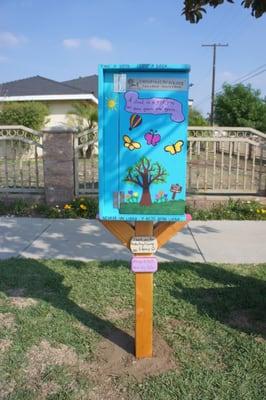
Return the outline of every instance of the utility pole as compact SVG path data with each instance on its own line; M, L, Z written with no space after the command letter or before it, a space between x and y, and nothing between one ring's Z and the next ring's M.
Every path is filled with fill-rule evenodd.
M216 48L219 47L228 47L228 43L224 44L218 43L214 43L212 44L202 44L202 47L212 47L213 49L213 61L212 76L212 80L211 99L211 107L210 120L212 127L214 124L214 107L215 89L215 81L216 63Z

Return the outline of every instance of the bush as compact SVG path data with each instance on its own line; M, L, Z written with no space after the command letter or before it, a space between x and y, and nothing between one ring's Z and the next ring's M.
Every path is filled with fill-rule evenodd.
M245 201L229 199L227 203L221 203L214 205L208 209L204 209L196 208L188 206L186 211L191 214L193 220L266 220L266 208L257 201Z
M88 198L82 197L80 198L76 198L70 202L61 207L57 205L52 207L45 205L39 205L35 206L35 212L40 215L44 216L48 218L81 218L92 219L96 218L98 211L98 198Z
M73 214L74 214L79 217L88 218L93 219L91 218L95 218L98 213L98 199L92 198L86 198L80 197L82 198L78 198L74 199L71 203L65 205L63 209L66 216L70 216L71 218Z
M194 108L190 108L189 111L189 122L188 120L189 126L207 126L208 124L207 120L204 117L201 113L201 112Z
M76 198L63 206L50 206L43 204L34 204L27 202L24 200L18 200L8 205L1 201L0 202L0 215L33 216L39 216L49 218L76 218L95 219L98 213L98 199L81 197L82 198ZM187 206L186 208L186 212L192 215L192 220L266 220L266 207L256 201L245 201L229 199L228 203L220 203L215 205L208 209L204 209Z
M0 112L0 124L5 125L22 125L29 128L36 130L40 129L44 126L46 118L49 112L48 108L45 104L38 102L11 102L9 103L4 103Z

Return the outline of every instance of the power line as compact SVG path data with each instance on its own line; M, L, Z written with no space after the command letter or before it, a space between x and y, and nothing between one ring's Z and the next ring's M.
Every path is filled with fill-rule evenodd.
M252 75L247 78L242 80L239 82L237 83L242 83L259 75L265 72L266 71L266 67L264 70L260 71L255 74Z
M256 72L262 68L264 68L266 65L266 64L264 64L260 66L246 74L232 82L231 84L234 84L243 79L247 77L248 79L249 75L250 75Z
M210 120L212 126L214 123L214 105L215 87L215 81L216 63L216 48L219 47L228 47L228 43L224 44L218 43L214 43L212 44L202 44L202 47L212 47L213 49L213 60L212 79L211 100L211 107Z
M266 66L266 64L264 64L260 66L239 78L229 84L234 85L240 83L242 83L265 72L266 70L266 69L261 70L263 71L257 71ZM203 103L209 99L212 96L208 95L196 102L197 106ZM215 94L219 93L222 91L222 87L220 87L216 92L215 90Z

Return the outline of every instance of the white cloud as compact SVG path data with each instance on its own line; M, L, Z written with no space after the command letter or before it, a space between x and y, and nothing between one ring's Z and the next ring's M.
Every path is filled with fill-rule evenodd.
M149 16L147 20L147 22L151 24L156 22L157 21L156 17L152 16Z
M100 38L95 36L88 39L88 43L91 48L102 51L108 52L112 51L112 44L109 40L104 38Z
M0 32L0 47L14 47L24 43L27 41L25 37L21 35L17 35L13 33L9 32Z
M9 61L8 57L4 56L1 56L0 54L0 64L3 63L5 63Z
M220 75L220 79L222 80L229 81L234 80L236 78L235 74L229 71L223 71Z
M94 49L106 52L111 52L113 47L111 41L108 40L108 39L97 37L98 36L94 36L87 39L76 38L72 38L64 39L62 43L65 48L77 48L86 45Z
M80 47L81 43L81 40L76 38L71 38L67 39L64 39L63 42L63 46L67 48L76 48Z

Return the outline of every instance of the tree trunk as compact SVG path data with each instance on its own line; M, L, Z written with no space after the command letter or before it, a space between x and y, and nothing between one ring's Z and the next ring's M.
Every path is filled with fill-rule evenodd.
M150 206L152 204L151 197L149 189L149 186L145 187L143 187L143 191L140 203L140 205L145 206Z

